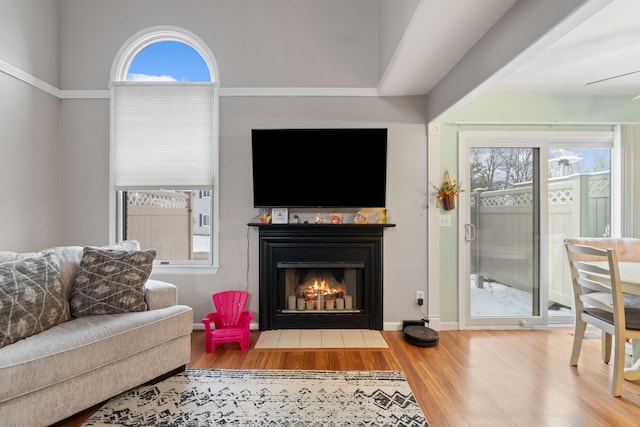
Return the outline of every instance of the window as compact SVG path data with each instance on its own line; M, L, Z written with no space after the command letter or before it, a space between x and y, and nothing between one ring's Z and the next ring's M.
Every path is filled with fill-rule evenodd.
M111 157L112 163L111 178L116 204L115 232L117 240L131 239L140 241L142 247L154 247L158 252L156 263L174 265L217 264L217 173L217 100L215 62L207 47L194 36L183 30L172 27L156 27L135 36L120 49L112 71L112 93L111 102L112 120Z
M206 227L210 226L210 215L208 214L200 214L200 227Z

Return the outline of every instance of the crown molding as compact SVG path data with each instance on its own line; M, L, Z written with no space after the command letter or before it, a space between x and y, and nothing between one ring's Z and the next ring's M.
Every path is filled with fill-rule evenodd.
M61 99L61 91L57 88L44 81L9 64L1 60L0 61L0 72L2 72L17 79L54 96Z
M257 97L261 96L276 97L280 96L287 97L378 97L378 88L319 87L300 88L294 87L287 88L281 87L232 87L224 88L218 88L218 96L233 97ZM60 99L110 99L110 89L84 90L62 90L1 60L0 61L0 71Z
M328 87L320 88L322 87L300 88L292 87L288 88L280 87L256 87L244 88L240 87L232 88L228 88L220 87L219 92L220 96L250 97L257 96L278 96L297 97L295 96L311 97L328 96L335 97L339 96L374 97L378 96L377 88L360 88Z

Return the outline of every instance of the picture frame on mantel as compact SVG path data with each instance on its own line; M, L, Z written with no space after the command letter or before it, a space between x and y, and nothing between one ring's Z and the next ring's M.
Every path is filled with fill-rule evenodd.
M286 208L273 208L272 211L272 224L287 224L288 222L288 209Z

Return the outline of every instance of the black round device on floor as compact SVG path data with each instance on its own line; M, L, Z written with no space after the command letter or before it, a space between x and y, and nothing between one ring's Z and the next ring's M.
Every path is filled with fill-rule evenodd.
M415 325L411 325L413 326L408 326L403 329L405 341L411 344L422 347L431 347L437 345L439 338L437 331L427 327L423 326Z

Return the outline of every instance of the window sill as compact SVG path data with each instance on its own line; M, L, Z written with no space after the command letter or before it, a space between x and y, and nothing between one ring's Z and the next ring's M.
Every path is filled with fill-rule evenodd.
M158 264L154 264L152 275L156 278L166 275L172 275L176 274L185 275L211 275L216 274L219 269L219 265L199 264Z

